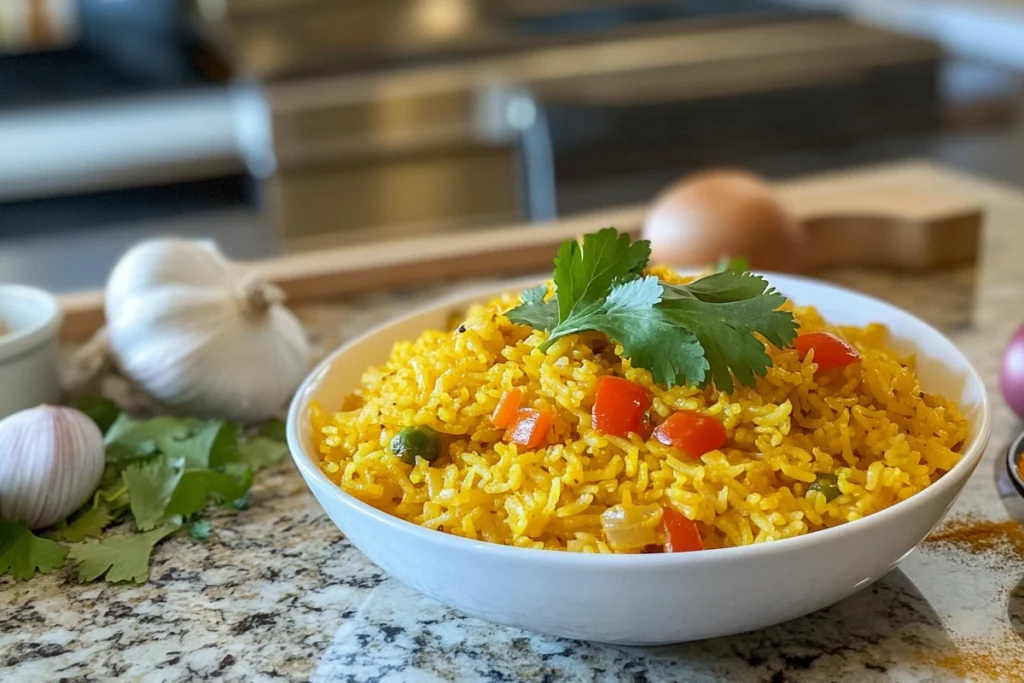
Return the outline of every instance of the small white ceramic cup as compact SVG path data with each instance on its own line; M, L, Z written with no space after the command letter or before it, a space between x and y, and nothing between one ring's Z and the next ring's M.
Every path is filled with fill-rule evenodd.
M20 410L56 401L60 394L58 367L58 333L62 318L60 307L55 297L43 290L20 285L0 284L0 374L0 419Z

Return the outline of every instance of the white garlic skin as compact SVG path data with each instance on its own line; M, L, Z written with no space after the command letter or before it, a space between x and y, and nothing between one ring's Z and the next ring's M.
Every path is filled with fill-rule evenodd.
M65 518L89 500L100 482L104 471L105 453L103 437L97 425L87 416L72 408L44 405L14 413L0 422L0 518L8 520L24 520L31 529L46 528Z
M282 409L309 369L309 345L304 331L295 316L280 303L283 297L277 288L262 282L250 272L224 259L211 243L159 238L133 247L119 261L108 280L106 302L107 329L113 354L124 373L164 404L197 415L253 422L275 415Z

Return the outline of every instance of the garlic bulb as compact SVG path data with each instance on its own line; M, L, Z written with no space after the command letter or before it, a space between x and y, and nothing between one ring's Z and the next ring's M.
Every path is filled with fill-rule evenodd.
M120 260L109 278L106 294L107 333L112 354L125 374L163 403L199 415L256 421L278 413L309 369L309 345L304 331L292 313L282 306L283 292L227 260L209 243L160 238L133 247Z
M0 421L0 518L25 521L32 529L45 528L65 518L87 501L99 485L104 470L105 454L103 437L98 427L89 417L71 408L44 405L15 413Z

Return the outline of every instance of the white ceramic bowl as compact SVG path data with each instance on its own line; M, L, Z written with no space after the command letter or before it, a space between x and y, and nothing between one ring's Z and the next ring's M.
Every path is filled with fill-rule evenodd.
M20 285L0 284L0 358L0 418L26 408L56 401L59 397L57 342L62 316L57 300L45 291Z
M867 296L807 278L768 274L771 283L797 303L815 305L830 322L863 325L876 320L889 326L896 349L916 352L922 388L957 399L973 427L960 462L934 485L905 501L861 520L796 538L763 544L693 553L603 556L499 546L422 528L379 511L340 490L320 472L311 439L307 406L313 398L329 410L357 386L365 367L385 362L393 342L414 337L427 329L444 327L452 310L513 287L505 287L437 305L380 328L338 349L310 375L294 397L288 420L288 440L294 460L317 500L352 543L393 577L446 604L489 621L558 636L631 645L663 644L720 636L764 627L815 611L851 595L887 573L922 540L942 518L981 459L990 434L990 410L983 382L960 351L936 330L907 312Z

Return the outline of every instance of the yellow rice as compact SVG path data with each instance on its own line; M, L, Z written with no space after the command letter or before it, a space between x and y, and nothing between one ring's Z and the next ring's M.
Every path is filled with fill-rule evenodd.
M669 388L653 383L650 373L620 358L621 347L596 344L594 335L569 336L555 343L546 355L536 349L547 334L510 323L503 313L518 302L515 294L470 310L462 331L430 331L395 346L386 365L366 371L361 389L334 413L314 404L311 417L322 470L343 490L384 511L423 526L466 537L517 546L587 552L612 552L602 537L600 514L612 505L669 504L697 523L707 548L734 546L792 537L865 517L923 490L956 464L970 428L953 401L920 391L912 357L900 357L886 346L887 329L875 323L864 328L828 326L812 307L792 307L803 332L832 331L856 346L862 362L816 376L811 357L801 361L796 351L767 348L774 364L753 390L741 387L730 394L684 386ZM649 388L657 423L678 410L695 410L723 421L729 437L726 446L693 460L651 438L606 436L591 428L591 409L599 376L619 375ZM515 387L525 390L524 406L553 411L556 415L547 446L533 451L502 442L503 430L494 428L489 419L503 393ZM389 442L403 427L427 424L445 436L446 447L438 461L408 466L389 452ZM841 495L830 502L809 486L817 473L835 473ZM670 271L653 269L664 280L683 281Z

